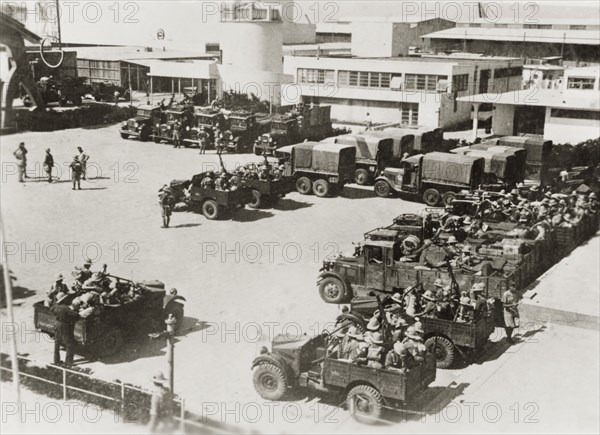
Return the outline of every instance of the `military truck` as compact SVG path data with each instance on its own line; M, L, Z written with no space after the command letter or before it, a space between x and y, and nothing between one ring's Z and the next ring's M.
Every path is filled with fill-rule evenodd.
M119 92L119 100L129 101L131 98L130 90L124 87L113 84L115 83L105 82L93 82L90 86L90 92L96 101L101 102L99 101L115 102L115 92Z
M399 168L386 168L376 180L374 188L376 195L380 197L388 197L394 192L407 194L422 199L428 206L436 206L441 202L445 204L450 204L460 190L473 190L478 188L484 181L485 158L437 152L427 154L419 154L408 158L402 161Z
M423 336L426 345L434 355L439 369L449 369L456 363L458 355L466 361L471 361L479 355L488 341L489 337L495 330L495 319L492 311L488 310L482 317L471 323L465 323L425 316L420 316L419 320L424 331ZM347 311L338 317L337 324L353 324L361 331L366 331L366 326L368 321L379 307L376 299L370 296L353 298ZM385 298L383 304L388 303Z
M201 184L202 179L207 176L207 173L202 173L193 176L191 180L173 180L170 185L174 195L176 203L185 203L188 207L201 213L209 220L217 220L222 218L226 213L250 203L254 200L252 192L249 187L242 185L234 190L222 190L214 188L203 187Z
M485 173L488 179L483 183L488 184L497 183L507 188L512 188L524 181L525 171L525 162L519 159L515 153L502 151L474 149L470 147L460 147L451 150L450 153L461 155L467 155L484 158L485 162Z
M270 352L266 347L261 348L261 353L252 361L253 383L256 391L265 400L274 401L283 400L288 393L301 388L310 389L322 394L333 394L345 396L348 409L355 419L364 423L376 423L381 416L384 407L400 408L404 404L411 402L436 379L436 365L434 356L427 353L423 362L405 372L367 367L345 360L332 358L326 355L326 351L329 339L333 334L322 334L312 338L305 335L299 336L278 335L272 340Z
M188 127L193 126L194 118L190 107L184 106L175 106L163 112L164 114L164 121L157 125L155 124L152 137L155 143L165 142L169 144L174 144L174 133L176 124L179 124L180 143L183 144L184 137L189 130Z
M395 131L381 131L367 130L356 133L359 135L375 137L381 139L391 138L393 142L393 155L390 166L397 167L405 154L411 155L415 154L415 145L414 147L415 139L414 134L406 133Z
M183 318L183 308L181 304L165 299L165 285L159 281L145 281L137 284L127 279L109 276L116 282L116 288L134 286L141 291L140 297L117 305L106 305L100 306L98 311L85 318L78 319L74 326L74 334L76 343L81 346L82 350L90 352L100 357L107 357L119 352L126 338L144 332L154 332L164 330L164 320L172 313L176 320L176 329L180 326ZM49 307L45 306L44 301L40 301L34 304L34 324L36 329L51 336L55 334L56 318ZM62 303L70 303L76 296L76 292L69 295Z
M160 124L164 118L164 115L158 106L142 105L136 108L136 113L135 117L123 122L120 129L120 135L122 139L128 139L132 137L137 137L141 142L149 141L152 137L153 129L156 124Z
M293 178L298 192L306 196L312 191L317 197L324 197L339 192L345 184L353 179L355 171L356 148L348 145L332 144L326 144L314 142L306 142L278 149L277 153L281 158L285 168L284 176Z
M215 138L214 135L214 128L219 126L224 129L226 124L224 116L220 110L211 107L193 106L193 119L189 127L189 130L185 129L185 133L183 137L183 144L187 146L200 146L201 138L201 131L205 132L207 136L208 147L213 147Z
M225 151L233 153L245 153L250 151L257 137L265 132L270 130L271 117L267 114L254 114L244 111L237 111L230 114L228 119L229 123L229 130L231 133L231 138L222 138L220 142L221 151Z
M362 185L371 184L374 179L387 167L391 165L393 157L393 139L389 137L380 137L361 135L348 134L329 138L324 140L323 143L339 144L350 145L356 147L356 167L354 175L354 180L357 184Z
M57 103L62 107L70 103L79 107L82 103L83 97L85 94L85 82L88 80L84 77L67 77L60 81L50 78L44 78L36 83L36 87L40 96L46 105ZM28 95L23 98L23 105L29 108L32 104Z
M392 127L386 128L382 131L389 134L395 133L400 135L405 134L413 135L414 139L414 152L425 154L436 151L443 151L443 129L439 128L433 128L422 126L424 127L406 127L402 128Z
M285 146L299 143L305 140L312 141L318 141L334 135L330 116L331 106L306 106L302 105L297 108L289 111L283 114L277 114L272 117L270 131L263 134L259 137L257 142L252 149L256 155L261 155L265 152L272 155L276 149Z

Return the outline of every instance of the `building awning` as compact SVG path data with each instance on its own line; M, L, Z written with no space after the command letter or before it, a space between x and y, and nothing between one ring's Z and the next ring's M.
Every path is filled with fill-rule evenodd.
M216 63L212 61L196 61L186 62L164 61L155 61L148 64L150 67L150 71L149 76L160 77L172 77L194 79L217 79L219 76L218 68Z
M598 98L597 91L570 91L538 89L533 88L529 89L502 93L489 93L479 94L457 98L458 101L474 103L484 103L497 105L530 106L558 108L566 109L600 111L600 102Z
M529 42L563 44L600 45L600 33L596 30L569 30L547 29L524 29L502 28L474 28L456 27L424 35L422 39L438 39L467 40L501 41L514 42Z

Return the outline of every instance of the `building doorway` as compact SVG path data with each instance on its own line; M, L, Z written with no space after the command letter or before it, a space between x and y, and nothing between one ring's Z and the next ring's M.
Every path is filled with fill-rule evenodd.
M531 134L544 135L544 128L546 112L546 107L530 106L516 106L514 113L514 134Z

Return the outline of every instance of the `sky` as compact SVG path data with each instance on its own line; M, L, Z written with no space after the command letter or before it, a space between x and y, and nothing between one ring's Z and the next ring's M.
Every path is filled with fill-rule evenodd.
M206 42L217 42L222 28L217 10L223 2L168 0L93 0L58 0L61 5L61 26L63 41L70 42L124 45L160 46L164 45L187 49L202 45ZM452 1L354 1L350 0L336 1L314 1L310 0L296 2L297 6L288 15L315 22L334 21L350 16L429 16L438 15L454 21L464 22L477 17L477 2L468 0ZM484 2L492 13L498 14L499 18L520 21L526 18L532 20L547 18L590 18L600 20L600 8L595 1L557 1L535 2L537 3L509 1ZM10 4L32 3L31 0L19 0L9 1L1 0L3 8ZM47 5L48 16L53 14L54 0L42 3ZM159 29L164 30L165 40L160 42L156 36Z

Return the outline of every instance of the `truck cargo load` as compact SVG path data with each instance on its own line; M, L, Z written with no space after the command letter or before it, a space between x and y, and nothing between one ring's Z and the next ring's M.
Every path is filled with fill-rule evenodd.
M470 187L475 187L480 183L484 172L485 160L480 157L464 156L438 152L433 152L422 156L422 181L457 184L461 184Z
M443 143L443 129L439 128L430 128L426 127L410 128L409 127L403 128L391 127L384 129L384 132L391 132L399 134L412 134L414 137L414 151L425 153L441 150Z
M370 130L357 133L362 136L369 136L381 139L391 138L393 142L393 155L394 159L401 159L405 153L412 154L415 149L415 138L414 134L394 131L375 131Z

